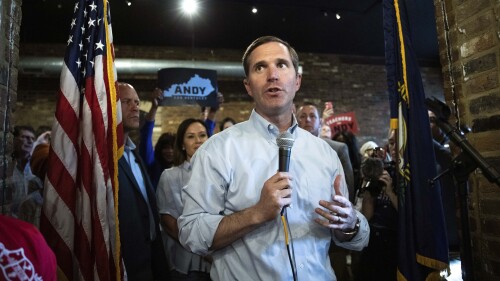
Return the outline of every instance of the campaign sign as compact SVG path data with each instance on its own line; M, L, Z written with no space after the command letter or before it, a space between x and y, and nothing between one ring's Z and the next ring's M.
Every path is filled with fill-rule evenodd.
M163 91L163 98L161 105L175 106L178 105L188 105L197 104L201 106L216 107L218 102L217 99L217 73L215 70L188 68L165 68L158 71L158 82L159 86Z
M330 126L332 132L332 136L338 132L345 131L349 131L353 133L353 134L357 134L359 131L358 125L355 117L355 113L353 112L349 112L345 113L333 115L325 119L324 122L326 125Z

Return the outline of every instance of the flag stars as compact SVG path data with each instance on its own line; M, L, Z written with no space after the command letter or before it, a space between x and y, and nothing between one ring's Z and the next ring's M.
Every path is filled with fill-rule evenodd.
M97 7L93 1L91 5L88 6L91 8L91 11L96 10L96 6Z
M96 21L92 19L89 19L88 26L89 24L89 28L91 26L95 26L94 22Z
M72 41L73 35L70 35L67 41L67 45L69 46L73 41L73 39Z
M73 18L71 24L71 30L76 24L76 18Z
M83 49L83 45L81 40L79 44L80 50L81 52Z
M89 43L90 42L91 36L90 34L86 39Z
M90 63L92 67L93 69L94 67L94 62L92 61L90 61Z
M83 35L85 32L85 27L83 26L81 27L82 33Z
M102 18L98 18L97 20L97 24L99 27L100 24L100 20L101 22Z
M84 18L88 17L87 16L87 12L88 11L84 10Z
M75 3L74 10L75 13L78 9L78 3Z
M79 69L81 66L81 62L79 58L76 62L76 63L78 66Z
M96 46L95 50L96 48L96 50L99 49L103 50L104 45L102 44L102 40L99 41L99 42L95 44Z

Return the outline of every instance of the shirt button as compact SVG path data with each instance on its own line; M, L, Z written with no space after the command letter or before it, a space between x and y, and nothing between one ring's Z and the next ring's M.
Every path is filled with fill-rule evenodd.
M300 264L299 267L301 269L305 268L304 267L304 264Z

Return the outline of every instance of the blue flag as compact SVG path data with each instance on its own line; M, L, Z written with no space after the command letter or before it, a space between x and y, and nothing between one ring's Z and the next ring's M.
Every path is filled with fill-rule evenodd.
M441 200L441 195L439 183L431 185L428 181L436 176L436 166L431 133L422 82L415 55L411 45L408 21L404 0L383 0L387 77L391 108L391 129L396 130L398 153L398 162L397 184L399 192L398 267L397 277L399 281L406 280L440 280L440 271L448 269L449 265L448 254L448 244Z

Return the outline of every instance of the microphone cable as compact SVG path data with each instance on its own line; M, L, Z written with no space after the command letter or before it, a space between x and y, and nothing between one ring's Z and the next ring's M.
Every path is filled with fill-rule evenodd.
M281 211L281 219L283 224L285 237L285 242L289 260L292 271L293 279L295 281L297 281L297 272L294 253L292 236L290 231L289 231L287 215L285 206Z

